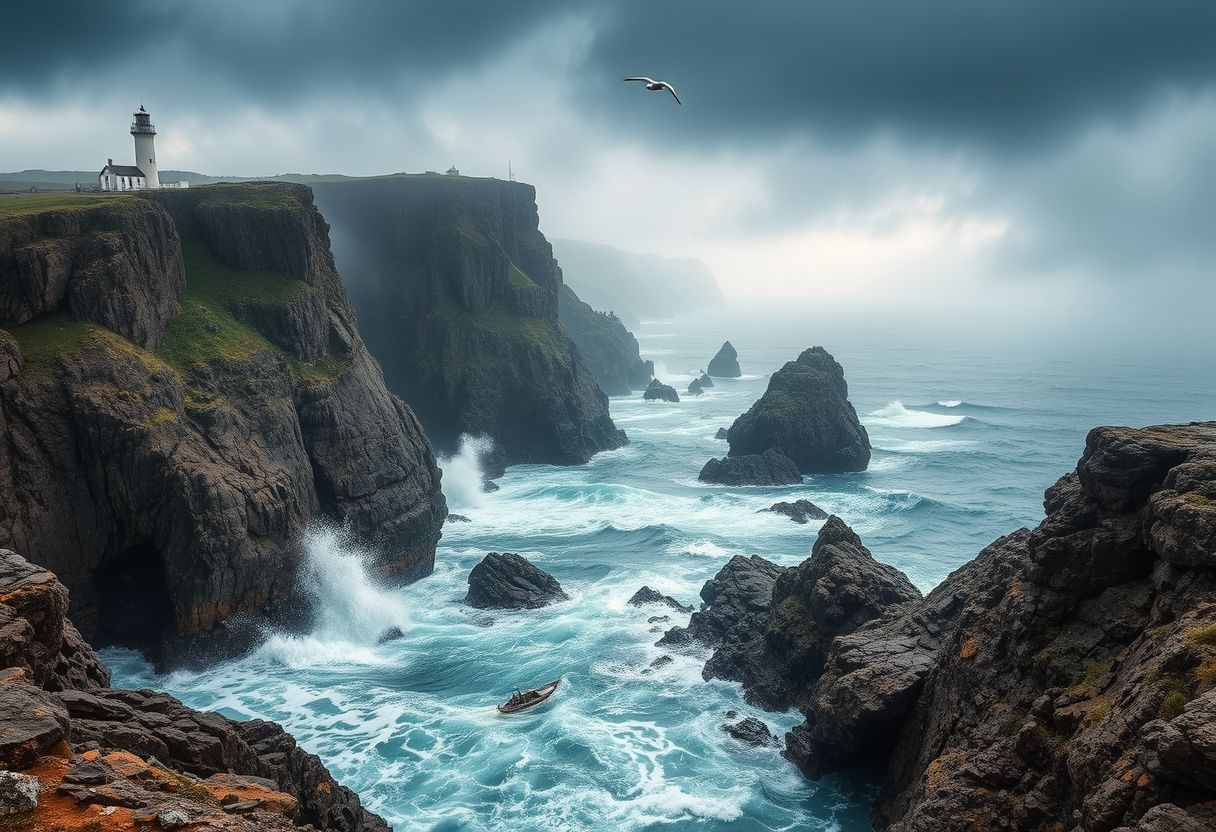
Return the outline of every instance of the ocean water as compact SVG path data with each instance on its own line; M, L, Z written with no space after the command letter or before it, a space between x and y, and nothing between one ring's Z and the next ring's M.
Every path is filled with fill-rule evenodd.
M163 689L195 707L278 721L399 830L863 830L878 785L864 772L807 782L772 749L747 748L720 731L726 709L759 716L779 734L800 720L797 714L763 713L744 704L734 684L701 681L704 654L674 655L672 664L651 670L661 630L684 619L668 610L631 608L624 602L644 583L692 604L701 586L734 554L759 554L786 565L806 558L818 528L757 511L777 501L805 497L848 521L878 558L903 570L926 591L997 536L1040 520L1042 491L1076 462L1090 426L1199 420L1216 416L1216 388L1205 353L1073 344L1067 348L975 337L898 336L883 328L739 315L643 323L637 338L661 378L682 391L728 336L738 349L745 376L675 405L619 396L611 401L612 415L633 441L580 467L520 466L510 469L495 494L480 493L474 441L445 463L444 489L453 510L473 520L446 526L434 576L406 588L386 589L365 577L359 549L338 530L316 528L304 543L320 616L309 635L273 633L255 654L196 673L154 674L138 656L118 649L105 652L117 685ZM771 372L816 342L828 347L845 368L851 396L876 450L868 472L809 477L802 486L764 489L703 486L695 478L705 460L726 450L713 436L761 395ZM461 605L468 572L487 551L518 551L558 577L571 599L535 612L483 612ZM514 686L533 687L558 676L565 681L551 702L533 712L505 718L493 710ZM376 637L396 625L406 637L377 647ZM651 624L648 617L670 614L675 621Z

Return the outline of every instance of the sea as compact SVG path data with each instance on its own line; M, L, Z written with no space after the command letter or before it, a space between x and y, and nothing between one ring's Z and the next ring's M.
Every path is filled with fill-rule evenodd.
M852 525L877 559L902 570L926 592L997 537L1042 519L1042 491L1075 465L1090 427L1108 424L1143 425L1216 418L1216 388L1209 351L1167 348L1151 339L1025 338L894 327L790 312L737 311L642 323L636 333L643 357L654 359L658 376L682 392L727 338L737 348L744 375L674 404L642 401L640 393L610 399L611 414L631 443L574 468L527 464L510 468L494 493L483 493L476 461L484 439L470 438L442 464L448 505L471 521L446 525L432 576L404 588L381 587L362 568L366 552L341 529L317 527L303 540L307 585L319 612L311 633L272 632L253 654L197 672L156 673L136 653L105 650L116 685L164 690L196 708L277 721L398 830L816 830L846 832L869 829L868 812L879 787L877 772L853 772L808 782L772 748L751 748L722 732L727 710L760 718L779 736L802 719L796 712L766 713L744 703L736 684L701 679L705 652L671 653L672 663L651 667L667 651L654 645L665 629L687 619L671 610L625 603L644 584L693 605L703 584L734 555L760 555L787 566L807 558L819 527L760 511L778 501L806 498ZM762 395L772 372L816 343L825 346L845 368L850 397L874 445L873 461L863 473L809 476L798 487L738 488L701 484L696 475L706 460L727 450L714 436ZM469 571L489 551L519 552L559 579L570 599L539 610L486 613L463 605ZM493 708L516 687L534 687L557 677L563 681L552 701L529 713L502 717ZM405 637L377 646L379 635L398 626Z

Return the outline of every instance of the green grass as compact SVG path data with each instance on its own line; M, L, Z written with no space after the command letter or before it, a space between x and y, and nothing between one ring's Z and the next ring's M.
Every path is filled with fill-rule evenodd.
M109 202L111 203L132 202L135 198L128 194L72 193L27 194L14 197L8 196L0 197L0 216L22 216L45 211L69 209L73 210L86 209Z
M1192 648L1211 647L1216 647L1216 624L1211 624L1193 628L1186 633L1186 638L1188 643Z
M152 354L131 343L121 336L101 326L75 320L67 312L57 312L42 316L24 324L5 328L20 345L23 358L27 367L36 367L60 360L91 346L98 346L139 361L150 374L164 368L164 364Z
M539 288L537 284L526 274L512 263L509 277L511 286L517 289L530 290Z

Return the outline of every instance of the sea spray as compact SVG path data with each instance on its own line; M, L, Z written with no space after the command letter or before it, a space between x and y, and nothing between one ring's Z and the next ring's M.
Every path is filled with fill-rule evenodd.
M484 504L487 495L484 490L484 473L481 461L493 451L493 444L491 438L484 436L471 436L466 434L461 436L457 452L449 457L439 457L438 464L442 472L442 489L450 507L463 509L475 508Z
M370 575L367 566L370 555L355 545L345 530L328 526L317 526L307 530L303 541L305 560L300 576L302 593L310 600L313 612L313 630L305 636L274 632L261 649L280 663L292 666L306 666L337 661L352 662L371 662L376 660L374 648L386 633L406 631L408 615L402 594L383 587Z

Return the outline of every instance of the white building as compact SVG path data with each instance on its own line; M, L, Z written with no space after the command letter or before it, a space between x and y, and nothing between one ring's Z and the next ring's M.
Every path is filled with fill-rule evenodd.
M109 159L107 164L99 174L99 188L104 191L122 191L164 188L187 188L189 182L185 180L173 183L161 183L157 166L154 139L156 131L145 108L141 106L134 116L130 131L134 139L135 153L135 166L114 165L113 159Z

